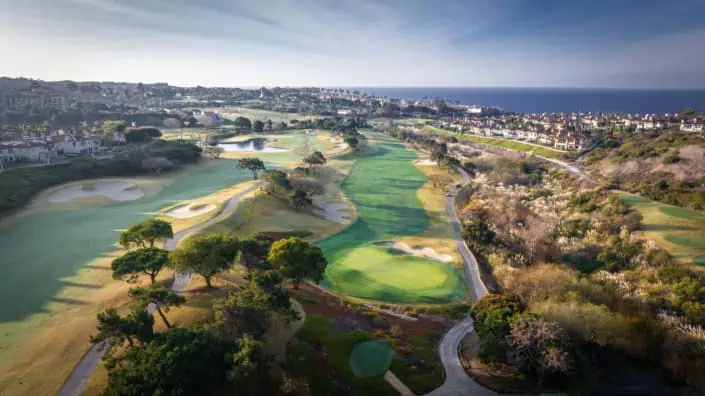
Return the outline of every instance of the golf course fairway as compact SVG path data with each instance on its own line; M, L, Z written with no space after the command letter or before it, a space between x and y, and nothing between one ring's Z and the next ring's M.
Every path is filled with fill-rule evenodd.
M429 227L429 218L417 196L417 191L426 181L426 176L411 164L417 155L400 144L375 142L376 151L359 158L340 187L356 207L358 215L356 222L346 229L318 243L325 253L329 263L322 284L330 289L355 297L393 303L439 303L451 301L465 295L465 288L461 276L451 265L414 256L398 255L388 248L372 245L377 241L419 234Z

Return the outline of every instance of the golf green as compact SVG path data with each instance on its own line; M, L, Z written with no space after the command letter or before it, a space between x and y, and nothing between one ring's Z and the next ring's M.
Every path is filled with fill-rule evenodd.
M375 143L376 151L358 159L343 183L342 190L356 206L358 217L357 221L345 230L318 243L328 258L329 263L323 285L339 292L355 297L397 303L438 303L451 301L465 295L464 283L458 272L448 264L412 256L393 255L386 248L374 246L373 242L381 240L392 240L399 237L420 234L429 227L429 218L416 195L418 190L426 181L426 176L411 164L416 157L415 153L396 143Z
M364 378L382 377L392 364L393 352L389 345L385 343L377 341L364 341L355 345L350 356L349 363L351 370L357 377Z

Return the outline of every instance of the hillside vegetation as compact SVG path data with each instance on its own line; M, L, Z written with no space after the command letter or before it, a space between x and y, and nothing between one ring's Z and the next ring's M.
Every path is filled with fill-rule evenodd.
M655 133L624 133L614 132L603 137L599 147L583 160L591 165L594 171L608 178L612 187L639 194L654 200L695 210L705 210L705 146L705 140L700 135L675 131Z

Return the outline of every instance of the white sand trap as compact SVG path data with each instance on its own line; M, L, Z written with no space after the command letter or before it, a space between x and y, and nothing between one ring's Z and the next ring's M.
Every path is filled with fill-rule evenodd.
M393 249L400 251L409 255L424 257L426 258L443 262L450 262L453 260L452 256L445 254L439 254L435 252L435 250L428 247L424 247L412 248L407 244L402 242L394 241L382 241L378 242L375 242L375 245Z
M53 203L59 203L68 202L73 200L97 197L104 197L114 201L130 201L139 199L144 197L144 192L138 187L132 183L115 181L98 181L96 182L86 182L61 188L51 194L47 199Z
M434 166L438 164L436 162L429 159L422 159L420 160L416 160L415 163L420 166Z
M205 213L207 213L215 209L217 207L213 204L199 205L192 205L187 203L185 204L178 205L164 212L165 215L176 218L181 219L185 219L195 217Z
M327 220L335 222L341 224L350 224L351 220L351 216L349 212L350 209L347 203L340 201L335 201L316 205L319 207L313 210L315 213L326 218Z

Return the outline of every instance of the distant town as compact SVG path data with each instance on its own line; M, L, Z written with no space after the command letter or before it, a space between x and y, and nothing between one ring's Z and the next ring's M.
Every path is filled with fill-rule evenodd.
M702 133L705 128L705 118L687 109L678 114L622 114L616 113L516 114L507 109L450 103L441 98L416 100L372 96L355 90L328 88L271 88L249 89L229 88L177 87L164 83L151 84L133 83L60 81L52 82L20 78L0 78L0 162L6 164L49 163L81 155L98 156L125 149L125 129L113 130L109 121L123 121L128 127L201 128L226 128L230 122L219 110L230 107L242 107L279 113L279 119L286 127L299 120L288 115L316 117L355 117L417 120L408 128L434 127L460 134L518 141L567 152L582 152L591 148L599 135L611 130L619 130L649 133L668 130Z

